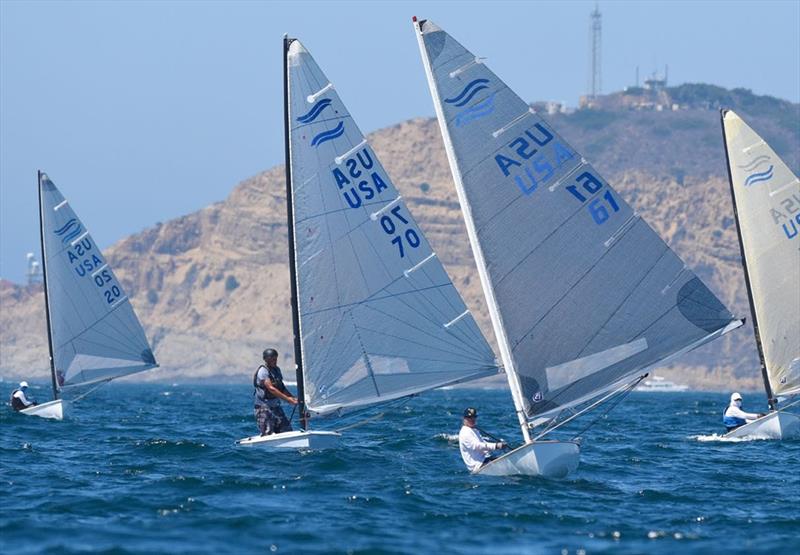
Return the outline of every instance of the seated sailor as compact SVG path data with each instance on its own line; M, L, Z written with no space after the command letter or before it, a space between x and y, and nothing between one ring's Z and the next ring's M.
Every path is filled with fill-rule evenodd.
M468 408L464 411L463 418L463 424L459 434L459 445L462 458L468 469L472 472L479 470L483 465L495 458L490 455L495 450L505 448L507 445L503 442L488 442L480 435L476 421L478 415L476 409L472 408Z
M10 403L14 411L19 411L37 404L34 399L27 396L28 384L25 380L19 383L19 388L14 390L11 395Z
M741 409L742 403L742 395L735 391L731 396L729 405L723 413L723 423L728 432L755 420L764 414L748 413Z

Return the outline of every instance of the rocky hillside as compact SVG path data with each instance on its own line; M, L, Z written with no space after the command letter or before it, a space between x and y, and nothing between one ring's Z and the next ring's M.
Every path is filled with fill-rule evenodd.
M225 377L247 380L264 346L275 345L284 355L290 353L291 329L287 261L283 168L276 167L237 184L225 201L130 236L111 247L106 254L128 292L151 340L162 368L147 375L147 379L179 379ZM718 113L710 110L648 112L581 110L573 114L552 116L548 119L637 209L737 315L749 314L728 190ZM374 133L369 139L487 334L493 337L436 121L431 119L414 119ZM41 287L25 287L2 281L0 285L0 375L44 378L47 373L47 351ZM758 387L757 360L750 326L685 357L663 374L700 388ZM774 113L760 117L743 106L737 108L795 170L800 166L800 130ZM791 105L786 120L797 122L797 105ZM290 356L283 357L283 367L291 368Z

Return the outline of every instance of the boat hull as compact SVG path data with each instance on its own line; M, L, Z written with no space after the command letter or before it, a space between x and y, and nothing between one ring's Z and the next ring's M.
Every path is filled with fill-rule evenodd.
M724 438L751 438L779 440L796 438L800 437L800 415L784 411L773 411L762 417L738 428L726 434Z
M36 405L19 411L20 414L58 420L63 420L66 412L66 408L63 399L58 399L45 403Z
M312 450L335 448L339 446L341 438L341 434L337 432L325 431L291 431L278 434L272 434L264 436L253 436L241 439L237 441L237 445L270 449L314 449Z
M566 441L534 441L517 448L484 465L473 474L500 476L522 475L529 476L539 476L551 478L561 478L576 470L579 464L580 448L578 442Z

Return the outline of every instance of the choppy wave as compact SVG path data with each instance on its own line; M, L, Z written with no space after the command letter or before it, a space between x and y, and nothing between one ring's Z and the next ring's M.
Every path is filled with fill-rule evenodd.
M773 442L722 438L720 418L726 395L686 393L632 396L583 433L581 467L566 480L471 476L463 467L456 442L464 406L478 406L483 429L517 444L521 439L507 390L451 390L423 395L384 417L345 432L343 449L318 452L273 452L235 447L234 440L255 433L248 375L241 385L223 386L119 384L100 390L75 407L74 419L58 423L13 414L0 406L0 480L6 486L0 509L0 553L327 553L331 552L454 553L624 553L793 552L798 550L800 441ZM569 438L589 423L580 417L561 437ZM34 393L46 398L48 384L40 384Z

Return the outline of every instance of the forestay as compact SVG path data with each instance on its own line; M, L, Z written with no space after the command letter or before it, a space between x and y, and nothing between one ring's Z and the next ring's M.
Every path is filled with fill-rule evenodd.
M296 39L291 42L288 53L291 153L296 261L305 399L308 409L318 415L390 400L445 385L482 377L498 372L494 354L376 155L342 103L336 91L306 49Z
M757 330L770 386L774 395L790 395L800 393L800 181L762 138L757 134L734 112L723 112L723 125L733 194Z
M641 374L672 355L697 346L736 326L733 316L672 250L573 147L487 68L483 62L429 20L418 23L422 53L447 151L507 372L514 391L514 375L518 378L517 408L529 417L550 415Z
M144 332L122 287L86 228L61 193L45 174L40 174L41 216L46 279L55 372L58 388L77 386L108 380L154 368L157 364Z

